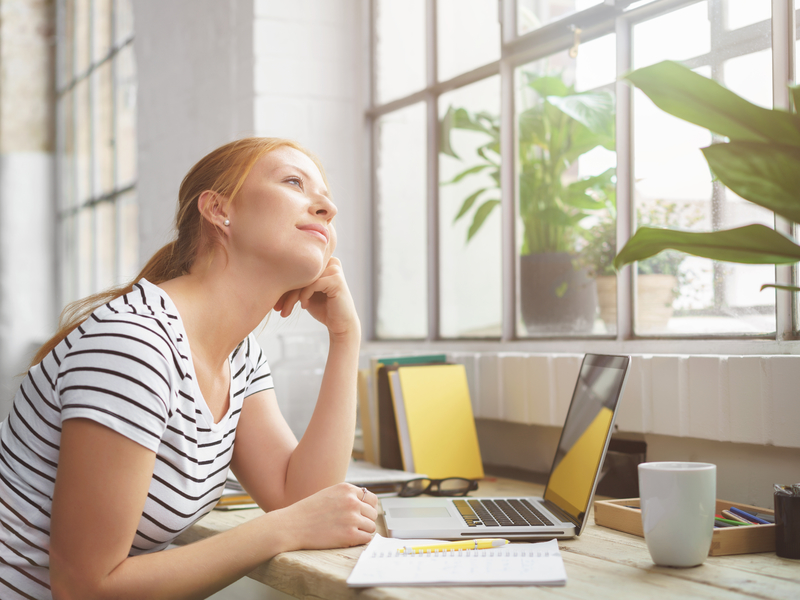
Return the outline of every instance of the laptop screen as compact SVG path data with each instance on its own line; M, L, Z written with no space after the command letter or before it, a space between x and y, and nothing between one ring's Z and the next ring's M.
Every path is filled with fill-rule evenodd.
M609 441L617 405L622 393L630 357L587 354L584 358L569 410L564 424L544 495L544 499L554 503L576 523L580 532L593 494L603 457Z

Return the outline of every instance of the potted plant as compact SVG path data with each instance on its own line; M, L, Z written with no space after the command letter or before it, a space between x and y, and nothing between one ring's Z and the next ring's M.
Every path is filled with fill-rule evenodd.
M717 143L702 149L710 168L718 180L742 198L764 207L793 222L800 222L800 116L789 111L763 108L748 102L719 84L670 60L631 72L626 78L650 97L657 106L673 115L706 128L730 141ZM656 255L667 248L714 260L750 264L791 264L800 261L800 247L794 241L765 225L753 224L726 230L707 232L693 232L647 227L639 228L615 258L615 268ZM790 87L795 109L800 99L800 88ZM780 287L796 292L800 287L767 285L761 287Z
M651 333L664 330L673 313L673 302L679 295L687 276L681 267L687 255L673 250L668 250L637 263L638 306L636 328L639 333ZM596 280L600 316L609 331L613 331L616 326L616 272L614 268L614 260L616 253L616 215L611 212L585 235L586 245L580 250L581 262L589 268ZM691 227L703 218L698 211L671 201L656 199L637 207L637 222L640 226L664 228L669 227Z
M573 86L565 84L561 76L527 74L527 87L531 92L531 105L520 113L518 119L518 184L519 214L523 228L520 263L520 296L523 321L530 333L576 333L592 331L596 311L596 292L594 282L583 265L576 263L576 252L585 218L614 204L615 169L610 169L595 177L577 178L577 161L580 156L599 146L614 150L614 97L608 92L576 92ZM442 121L441 152L459 159L450 142L451 132L455 129L481 131L489 136L487 142L477 149L478 162L456 175L449 183L454 183L479 172L488 172L494 181L494 186L479 189L464 200L454 219L472 218L466 241L476 235L490 213L499 203L499 117L485 113L472 114L462 108L450 107Z

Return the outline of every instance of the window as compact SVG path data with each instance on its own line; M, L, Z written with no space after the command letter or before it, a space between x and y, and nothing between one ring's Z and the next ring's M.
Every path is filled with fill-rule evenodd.
M715 141L707 131L667 115L619 78L628 71L664 60L677 60L760 106L789 106L776 95L789 83L794 39L773 38L773 30L792 28L793 1L785 0L786 11L772 16L773 0L469 0L375 0L371 1L372 91L367 117L371 125L375 236L373 334L374 339L513 339L781 338L795 331L791 296L759 289L763 283L788 283L791 277L772 266L719 263L667 251L618 274L610 267L617 248L640 225L710 231L755 222L775 227L775 217L714 182L699 149Z
M56 87L57 159L57 229L59 240L60 301L62 305L133 278L138 264L137 210L135 192L136 164L136 74L133 47L133 21L130 0L59 0L57 7L58 34Z

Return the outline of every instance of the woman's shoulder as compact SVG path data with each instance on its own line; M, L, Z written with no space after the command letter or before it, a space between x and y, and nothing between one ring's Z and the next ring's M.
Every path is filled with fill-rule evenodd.
M99 307L82 323L66 337L63 343L70 352L87 348L96 348L112 352L124 352L142 356L146 360L152 360L157 355L163 356L170 363L175 364L188 360L185 338L182 325L176 313L170 311L168 306L162 306L157 295L143 293L136 283L134 290Z

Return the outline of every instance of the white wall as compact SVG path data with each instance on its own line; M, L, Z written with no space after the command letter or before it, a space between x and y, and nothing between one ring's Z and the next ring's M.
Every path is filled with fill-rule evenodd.
M6 416L19 383L18 374L25 369L35 349L51 336L56 326L53 209L53 142L52 119L53 19L52 4L44 0L8 0L0 3L0 183L0 419Z
M298 141L319 157L328 177L333 200L339 211L335 221L338 237L336 254L341 260L360 315L365 315L368 307L367 262L369 221L364 199L363 104L364 54L361 50L363 39L361 31L362 4L361 0L296 0L291 2L256 0L253 38L255 57L255 134L262 136L291 138ZM264 345L271 347L274 334L284 331L317 331L321 328L306 315L297 315L283 323L272 322L261 339Z
M137 117L138 147L138 172L137 191L139 207L140 259L142 265L158 248L171 239L179 186L188 169L208 152L229 141L253 134L253 0L138 0L133 2L138 86Z

